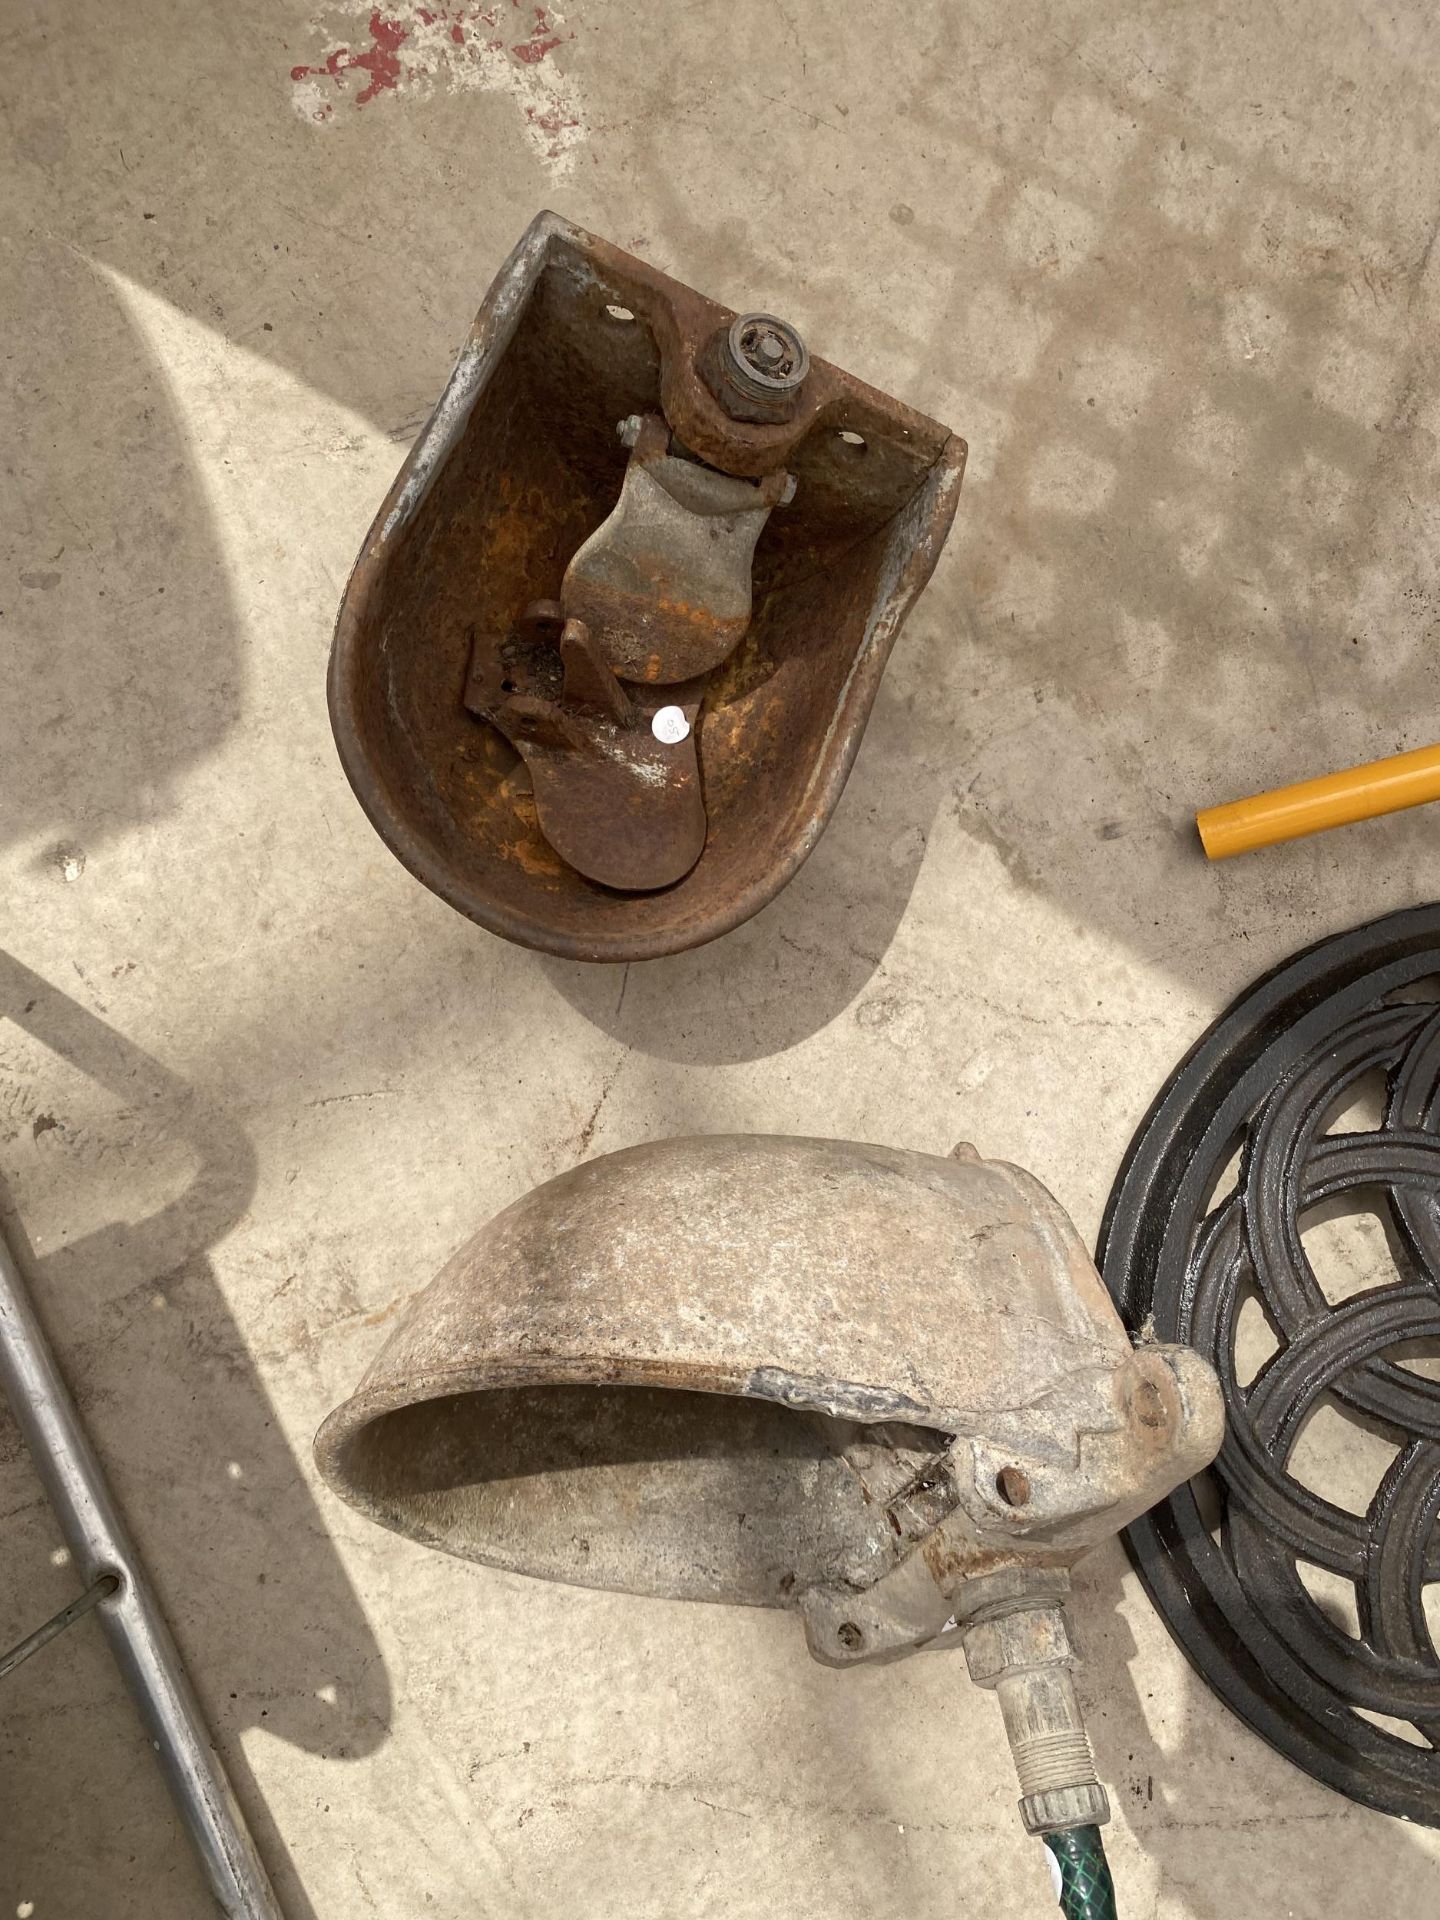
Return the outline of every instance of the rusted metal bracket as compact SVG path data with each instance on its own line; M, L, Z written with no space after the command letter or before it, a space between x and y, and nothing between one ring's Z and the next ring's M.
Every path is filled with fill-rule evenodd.
M744 636L751 616L751 571L754 549L773 507L794 498L795 481L781 470L757 482L728 475L672 452L670 431L659 416L620 422L619 437L634 440L620 498L608 519L583 543L566 568L561 600L568 615L585 622L616 675L625 680L668 685L698 677L721 665Z
M607 519L584 541L565 569L560 601L529 608L521 621L540 645L497 647L491 634L476 635L467 682L466 705L505 734L531 772L538 824L549 844L581 875L617 890L652 891L681 880L701 855L707 830L694 731L707 675L725 662L749 628L753 550L774 505L791 501L796 483L782 471L756 481L722 473L675 452L664 417L653 414L619 421L616 435L631 451L619 500ZM686 698L635 705L620 683L686 688ZM553 686L555 661L544 645L558 632L560 688ZM497 687L492 665L498 657L508 661Z
M332 722L347 775L379 831L409 868L471 918L505 936L570 958L640 959L698 944L743 921L776 893L812 849L841 792L898 627L932 569L954 514L966 449L948 430L809 354L795 327L769 314L732 312L551 214L539 216L493 285L448 387L376 520L342 601L329 675Z
M466 684L466 706L505 735L530 770L538 825L555 851L585 877L618 890L655 890L679 881L701 855L707 830L694 733L706 674L722 664L742 639L750 621L752 552L773 506L793 498L794 482L783 472L755 481L725 475L675 454L662 417L621 420L617 434L632 449L619 501L607 520L583 543L566 568L559 602L533 603L505 645L477 634ZM631 697L624 682L667 689L662 697Z

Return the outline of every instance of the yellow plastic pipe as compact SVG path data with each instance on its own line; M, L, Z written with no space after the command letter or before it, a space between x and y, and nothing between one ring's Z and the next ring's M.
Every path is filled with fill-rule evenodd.
M1272 844L1440 799L1440 744L1418 749L1197 812L1196 822L1206 855L1215 861Z

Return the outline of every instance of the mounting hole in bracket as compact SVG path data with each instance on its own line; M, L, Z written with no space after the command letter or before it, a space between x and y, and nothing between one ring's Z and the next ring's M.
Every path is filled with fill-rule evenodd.
M862 1646L864 1637L861 1629L854 1622L844 1622L837 1628L837 1638L848 1651L856 1651Z
M605 309L606 314L613 320L620 323L626 323L634 321L635 315L632 310L618 303L607 303Z
M1019 1467L1011 1465L1001 1469L996 1477L996 1492L1003 1503L1013 1508L1018 1508L1027 1504L1031 1495L1031 1486L1027 1475Z

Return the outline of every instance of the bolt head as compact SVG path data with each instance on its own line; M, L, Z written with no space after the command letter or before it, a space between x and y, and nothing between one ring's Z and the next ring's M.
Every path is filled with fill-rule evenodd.
M759 382L758 390L771 396L796 392L809 372L809 357L799 333L788 323L770 314L755 313L738 316L729 328L726 342L731 374L744 389L747 381Z

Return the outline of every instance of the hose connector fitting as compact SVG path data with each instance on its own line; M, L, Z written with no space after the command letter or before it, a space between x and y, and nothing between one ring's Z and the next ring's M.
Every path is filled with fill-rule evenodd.
M1077 1656L1062 1602L1055 1596L1014 1592L981 1607L963 1626L963 1647L972 1682L997 1693L1021 1789L1020 1812L1026 1831L1036 1835L1106 1822L1110 1814L1107 1794L1098 1779L1072 1676Z

